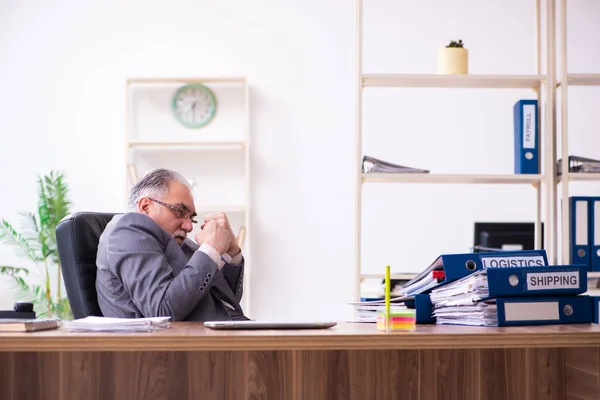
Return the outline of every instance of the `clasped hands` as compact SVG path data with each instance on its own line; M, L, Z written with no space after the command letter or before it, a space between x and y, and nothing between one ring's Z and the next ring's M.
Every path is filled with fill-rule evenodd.
M210 214L205 217L200 231L195 234L195 239L199 246L205 243L211 246L221 255L228 253L232 258L241 252L237 239L231 228L229 221L225 213L220 212L216 213Z

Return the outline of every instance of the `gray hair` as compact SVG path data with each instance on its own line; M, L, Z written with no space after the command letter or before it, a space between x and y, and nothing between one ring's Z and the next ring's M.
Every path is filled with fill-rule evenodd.
M184 176L177 172L172 170L161 168L157 168L149 172L143 177L132 187L129 199L129 210L135 210L138 200L143 197L155 197L159 199L168 194L171 181L177 181L184 184L192 191L192 188L190 184Z

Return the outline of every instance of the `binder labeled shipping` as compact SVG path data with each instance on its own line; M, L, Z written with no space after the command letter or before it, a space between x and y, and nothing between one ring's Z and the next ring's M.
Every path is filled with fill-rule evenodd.
M533 267L497 268L480 270L456 281L435 289L430 294L432 304L436 307L455 306L459 305L472 306L476 303L489 298L510 297L541 296L571 296L587 292L587 266L581 265L551 265L553 266Z
M570 222L569 233L570 263L586 265L590 271L590 220L590 198L581 196L573 196L569 198Z
M539 132L538 109L538 100L520 100L513 106L514 140L514 174L539 174Z

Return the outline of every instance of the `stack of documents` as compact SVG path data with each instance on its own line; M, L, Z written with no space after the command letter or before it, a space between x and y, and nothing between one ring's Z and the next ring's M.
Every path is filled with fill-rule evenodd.
M354 302L349 303L354 306L356 313L356 322L363 322L376 323L377 317L377 313L385 311L385 299L380 299L382 300L377 300ZM400 305L408 301L414 301L414 297L397 297L395 298L391 298L390 301L395 308L400 307Z
M364 156L362 163L362 172L365 173L377 172L382 173L428 173L431 171L415 168L413 168L395 164L377 159L369 156Z
M448 307L434 310L434 315L436 319L436 324L466 325L477 326L498 326L498 318L496 302L495 300L486 300L469 305Z
M591 299L587 296L579 295L587 290L587 267L582 265L557 265L553 266L489 268L480 270L446 285L433 289L430 295L434 315L437 324L446 324L492 326L556 324L592 322Z
M385 312L385 300L380 301L365 302L359 303L354 303L356 312L356 318L355 322L364 322L377 323L377 314ZM402 311L408 308L396 299L392 299L392 305L390 308L390 312L397 312Z
M356 317L356 322L376 323L377 317L377 313L385 310L385 304L375 304L369 305L365 304L363 305L355 305Z
M578 156L568 156L568 172L593 173L600 173L600 160L591 159ZM562 159L558 159L557 170L559 176L562 172Z
M433 313L436 318L436 324L451 324L474 325L493 326L497 325L497 309L494 301L483 301L489 299L489 292L487 270L481 270L449 284L433 290L430 295L430 299L434 309Z
M150 332L167 328L169 325L170 317L136 318L113 318L89 316L85 318L75 320L68 323L66 328L70 331L79 332Z

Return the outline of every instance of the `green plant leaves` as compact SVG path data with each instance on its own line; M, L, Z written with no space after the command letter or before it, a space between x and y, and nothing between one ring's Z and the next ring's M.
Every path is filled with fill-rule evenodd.
M39 265L42 271L41 278L41 284L28 283L26 278L30 278L29 269L21 267L0 266L0 275L11 277L19 300L33 302L38 317L54 316L64 319L71 318L72 314L67 298L60 295L60 288L62 281L60 266L56 242L56 227L61 220L69 214L70 202L68 198L68 188L61 172L53 171L44 176L38 176L37 181L38 190L37 215L30 212L22 212L22 229L20 233L5 219L0 220L0 242L11 246L20 255ZM50 266L57 265L57 293L53 296L51 289Z
M25 268L14 267L10 266L0 266L0 275L15 277L19 276L22 273L26 275L28 275L29 271Z
M464 44L462 40L460 38L458 42L454 41L451 41L449 45L445 46L448 48L464 48Z
M29 237L17 232L15 228L6 220L2 219L0 222L0 243L7 244L15 248L18 255L26 257L35 262L40 262L44 260L43 256L31 243L33 238Z

